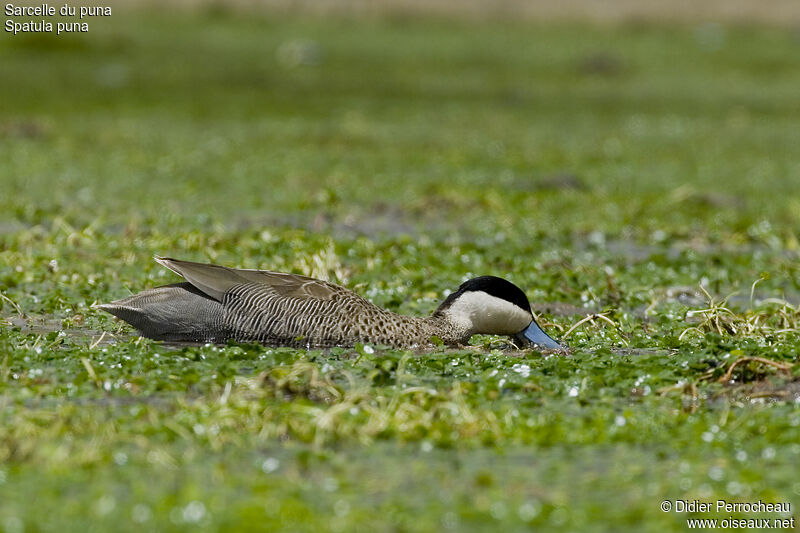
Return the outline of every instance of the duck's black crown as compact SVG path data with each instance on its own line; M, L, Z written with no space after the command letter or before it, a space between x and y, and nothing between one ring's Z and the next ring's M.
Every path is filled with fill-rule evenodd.
M457 290L449 295L440 306L439 311L447 308L462 295L467 292L484 292L492 296L508 301L531 313L531 307L527 297L521 289L512 283L502 278L494 276L480 276L469 280L461 284Z

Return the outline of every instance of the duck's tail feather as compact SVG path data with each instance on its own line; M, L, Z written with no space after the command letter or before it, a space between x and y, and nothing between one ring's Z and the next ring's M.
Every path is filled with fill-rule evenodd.
M224 314L222 305L188 282L183 282L154 288L117 301L95 306L127 322L140 331L142 335L157 340L167 341L206 342L223 342L227 340L227 335L221 325Z

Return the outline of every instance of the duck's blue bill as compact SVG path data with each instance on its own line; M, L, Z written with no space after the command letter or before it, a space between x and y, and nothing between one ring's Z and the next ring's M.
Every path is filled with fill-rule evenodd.
M534 344L540 348L564 350L564 347L549 336L540 328L536 321L532 321L526 329L516 334L515 337L519 342Z

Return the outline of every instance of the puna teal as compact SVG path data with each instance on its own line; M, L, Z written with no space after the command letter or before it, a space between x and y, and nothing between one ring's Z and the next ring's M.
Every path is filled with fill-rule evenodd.
M468 280L446 298L430 317L408 317L380 308L350 290L337 285L305 276L267 271L241 269L156 257L156 261L184 278L185 282L158 287L99 307L129 323L146 336L157 340L220 343L229 341L256 342L271 345L306 347L352 346L359 342L401 347L416 347L433 344L437 338L447 345L465 345L473 334L510 335L523 345L535 345L541 348L561 350L562 346L546 334L534 320L529 302L523 291L509 281L493 276L482 276Z

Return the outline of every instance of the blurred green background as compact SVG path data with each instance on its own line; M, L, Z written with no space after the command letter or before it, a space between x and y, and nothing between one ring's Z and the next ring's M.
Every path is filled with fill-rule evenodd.
M800 134L800 13L795 2L677 4L618 2L417 4L390 2L113 4L111 17L90 17L88 33L0 35L0 529L7 531L203 530L372 531L685 531L689 515L659 510L663 499L800 502L797 355L800 338ZM311 351L244 346L165 346L137 337L131 329L89 306L176 279L152 263L152 254L309 274L344 283L376 303L402 313L426 314L470 275L499 274L524 288L546 328L574 348L570 357L543 357L536 351L513 351L504 339L476 336L473 349L414 352L376 348Z

